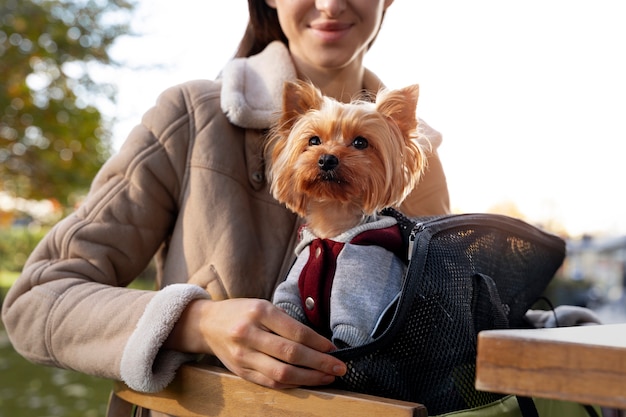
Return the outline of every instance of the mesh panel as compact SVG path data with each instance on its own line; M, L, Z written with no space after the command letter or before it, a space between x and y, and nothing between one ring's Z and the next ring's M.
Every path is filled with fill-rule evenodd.
M426 221L417 236L402 295L390 325L380 338L367 345L338 351L336 355L348 364L348 373L336 383L339 388L424 404L432 415L485 405L503 396L474 390L477 333L481 330L524 326L523 315L541 294L563 261L565 248L562 240L515 219L497 215L475 214L447 216Z

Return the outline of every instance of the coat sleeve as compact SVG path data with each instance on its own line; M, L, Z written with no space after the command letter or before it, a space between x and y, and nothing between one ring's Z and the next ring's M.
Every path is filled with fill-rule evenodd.
M84 202L76 211L57 224L42 240L30 256L19 278L6 295L2 308L2 318L12 344L21 355L35 363L71 369L104 378L123 379L133 388L144 391L154 391L162 388L170 382L177 367L190 356L177 352L166 352L160 348L187 303L193 299L209 296L199 287L187 284L177 284L160 291L144 291L125 288L148 264L156 251L168 237L177 216L178 198L185 173L186 155L191 140L184 135L171 133L179 129L188 130L189 114L183 88L174 88L163 94L155 107L145 115L142 124L133 130L121 150L106 163L96 177ZM180 277L180 282L186 282L186 277Z
M440 133L429 126L422 120L420 120L420 128L424 139L419 142L422 144L427 156L427 166L421 180L401 205L400 210L404 213L410 216L425 216L447 214L451 213L448 188L445 174L437 150L442 141L442 137Z

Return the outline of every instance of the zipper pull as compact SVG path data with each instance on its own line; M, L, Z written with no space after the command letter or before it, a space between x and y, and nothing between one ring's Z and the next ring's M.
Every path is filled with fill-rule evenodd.
M408 253L407 257L409 262L411 261L412 256L415 243L416 235L424 229L423 223L419 222L421 223L416 223L414 227L412 229L409 236Z

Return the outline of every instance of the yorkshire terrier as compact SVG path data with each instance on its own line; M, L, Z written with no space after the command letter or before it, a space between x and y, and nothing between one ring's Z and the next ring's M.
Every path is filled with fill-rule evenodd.
M268 162L267 170L273 196L305 220L296 249L297 258L285 281L277 287L272 302L290 315L331 339L337 347L358 346L372 341L380 332L380 324L399 296L405 269L406 253L396 218L378 214L383 208L399 206L414 187L422 174L426 161L418 139L418 120L415 114L420 87L414 85L395 90L384 89L378 92L374 102L363 97L344 104L323 95L316 87L306 82L287 82L284 87L282 112L270 131L267 144Z

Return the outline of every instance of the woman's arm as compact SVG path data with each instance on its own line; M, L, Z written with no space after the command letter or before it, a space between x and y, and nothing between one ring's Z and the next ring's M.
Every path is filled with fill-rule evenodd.
M181 165L173 162L164 145L168 137L158 138L149 127L143 125L134 129L121 150L105 164L95 179L89 194L76 212L59 222L43 239L28 259L20 277L9 291L3 305L2 317L11 340L18 352L33 362L76 370L103 377L119 379L123 351L146 307L158 292L133 290L125 288L148 264L158 248L167 238L176 217ZM161 112L166 108L172 118L184 117L187 110L178 98L176 91L170 91L149 114Z
M335 377L346 374L346 365L332 356L325 353L336 349L330 341L288 315L267 301L254 299L233 299L221 301L197 300L190 303L171 333L165 344L167 348L186 352L211 353L218 357L227 368L243 378L258 384L274 388L286 388L300 386L315 386L328 384L334 381Z

